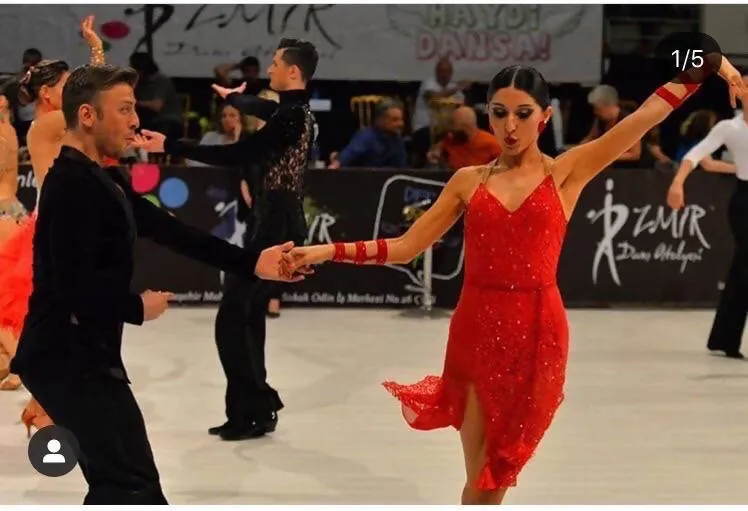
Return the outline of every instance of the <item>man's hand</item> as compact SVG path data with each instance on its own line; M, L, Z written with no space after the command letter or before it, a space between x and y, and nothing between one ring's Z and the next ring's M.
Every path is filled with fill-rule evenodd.
M283 271L285 267L284 260L284 255L295 247L293 242L287 242L281 245L277 245L263 250L259 258L255 267L255 273L260 279L288 282L297 282L303 280L306 275L310 275L314 273L310 268L304 267L296 267L293 272Z
M330 160L327 168L330 169L336 170L341 168L341 166L340 162L338 158L340 153L336 152L332 152L330 155Z
M131 147L144 149L146 151L152 153L163 153L166 136L160 133L148 130L142 129L140 133L135 135L131 144Z
M427 161L433 164L437 164L440 163L442 156L442 151L441 144L435 144L427 153Z
M153 320L161 316L168 309L168 300L174 297L173 293L165 292L156 292L148 290L141 294L141 299L143 303L144 317L144 321L148 321Z
M314 245L294 248L282 254L281 275L290 276L296 272L301 273L312 272L311 267L318 264L331 260L334 255L334 245Z
M213 89L222 99L226 99L227 96L233 93L243 94L246 88L246 82L243 82L241 85L235 88L229 88L221 86L217 84L212 84Z

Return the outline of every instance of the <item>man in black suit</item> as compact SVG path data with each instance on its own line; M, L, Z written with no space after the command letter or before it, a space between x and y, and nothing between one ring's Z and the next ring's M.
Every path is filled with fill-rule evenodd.
M119 158L134 139L139 122L135 110L134 85L138 77L134 70L109 66L83 66L73 71L63 89L63 111L68 128L60 154L47 174L40 196L33 254L34 274L29 309L12 368L57 425L72 431L80 445L80 466L90 487L84 504L166 504L140 409L129 387L129 380L120 354L124 322L136 325L155 319L165 312L170 294L148 291L139 296L129 290L133 269L133 246L137 237L145 237L194 259L249 278L284 280L279 273L282 254L291 248L292 242L263 250L240 249L182 223L135 193L118 170L103 170L100 163L104 157Z

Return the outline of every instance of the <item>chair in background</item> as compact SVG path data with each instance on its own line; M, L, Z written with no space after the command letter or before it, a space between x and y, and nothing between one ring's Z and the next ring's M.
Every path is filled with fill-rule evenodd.
M373 115L376 105L382 101L388 99L393 99L389 97L381 95L360 95L352 97L350 104L351 110L358 119L359 127L361 129L370 126L373 120Z

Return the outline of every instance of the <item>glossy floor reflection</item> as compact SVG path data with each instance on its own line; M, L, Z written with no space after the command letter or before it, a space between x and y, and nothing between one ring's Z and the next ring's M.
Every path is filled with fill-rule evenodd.
M223 420L223 380L212 336L214 308L176 308L156 322L126 331L125 357L145 416L167 496L173 504L345 504L362 503L457 504L464 477L458 437L455 431L416 432L406 428L395 401L378 384L388 378L408 382L440 370L449 320L403 319L397 311L329 310L285 310L281 318L270 322L268 349L269 371L286 404L276 433L268 439L225 444L205 431ZM713 314L707 311L588 311L570 310L572 348L568 375L567 398L548 436L505 502L517 504L745 504L748 475L748 363L708 355L703 347ZM26 392L0 392L0 493L4 504L79 504L85 488L79 470L54 480L36 474L26 458L27 441L18 417Z

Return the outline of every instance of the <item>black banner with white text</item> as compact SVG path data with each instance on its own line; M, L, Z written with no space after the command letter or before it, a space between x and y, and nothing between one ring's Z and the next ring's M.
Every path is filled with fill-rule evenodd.
M673 212L664 201L673 174L652 170L615 168L606 171L589 184L581 197L569 225L557 278L567 306L714 306L731 258L732 241L727 220L727 205L734 186L734 176L719 176L696 171L686 184L686 208ZM409 226L402 212L405 206L436 198L450 175L441 171L340 170L309 170L305 206L309 229L307 243L322 243L400 236ZM133 184L138 192L183 221L235 243L241 238L243 225L236 220L236 198L230 194L231 171L217 168L163 167L145 165L132 168ZM282 286L282 299L286 305L335 307L356 306L385 307L411 307L419 304L424 283L422 257L408 265L366 266L327 264L318 267L315 275L301 283ZM223 273L140 239L137 249L137 267L133 287L136 292L146 288L173 291L180 303L213 303L220 300ZM433 291L437 306L452 308L459 298L464 262L462 222L458 222L433 248ZM31 170L23 168L19 176L19 198L31 208L36 198Z

